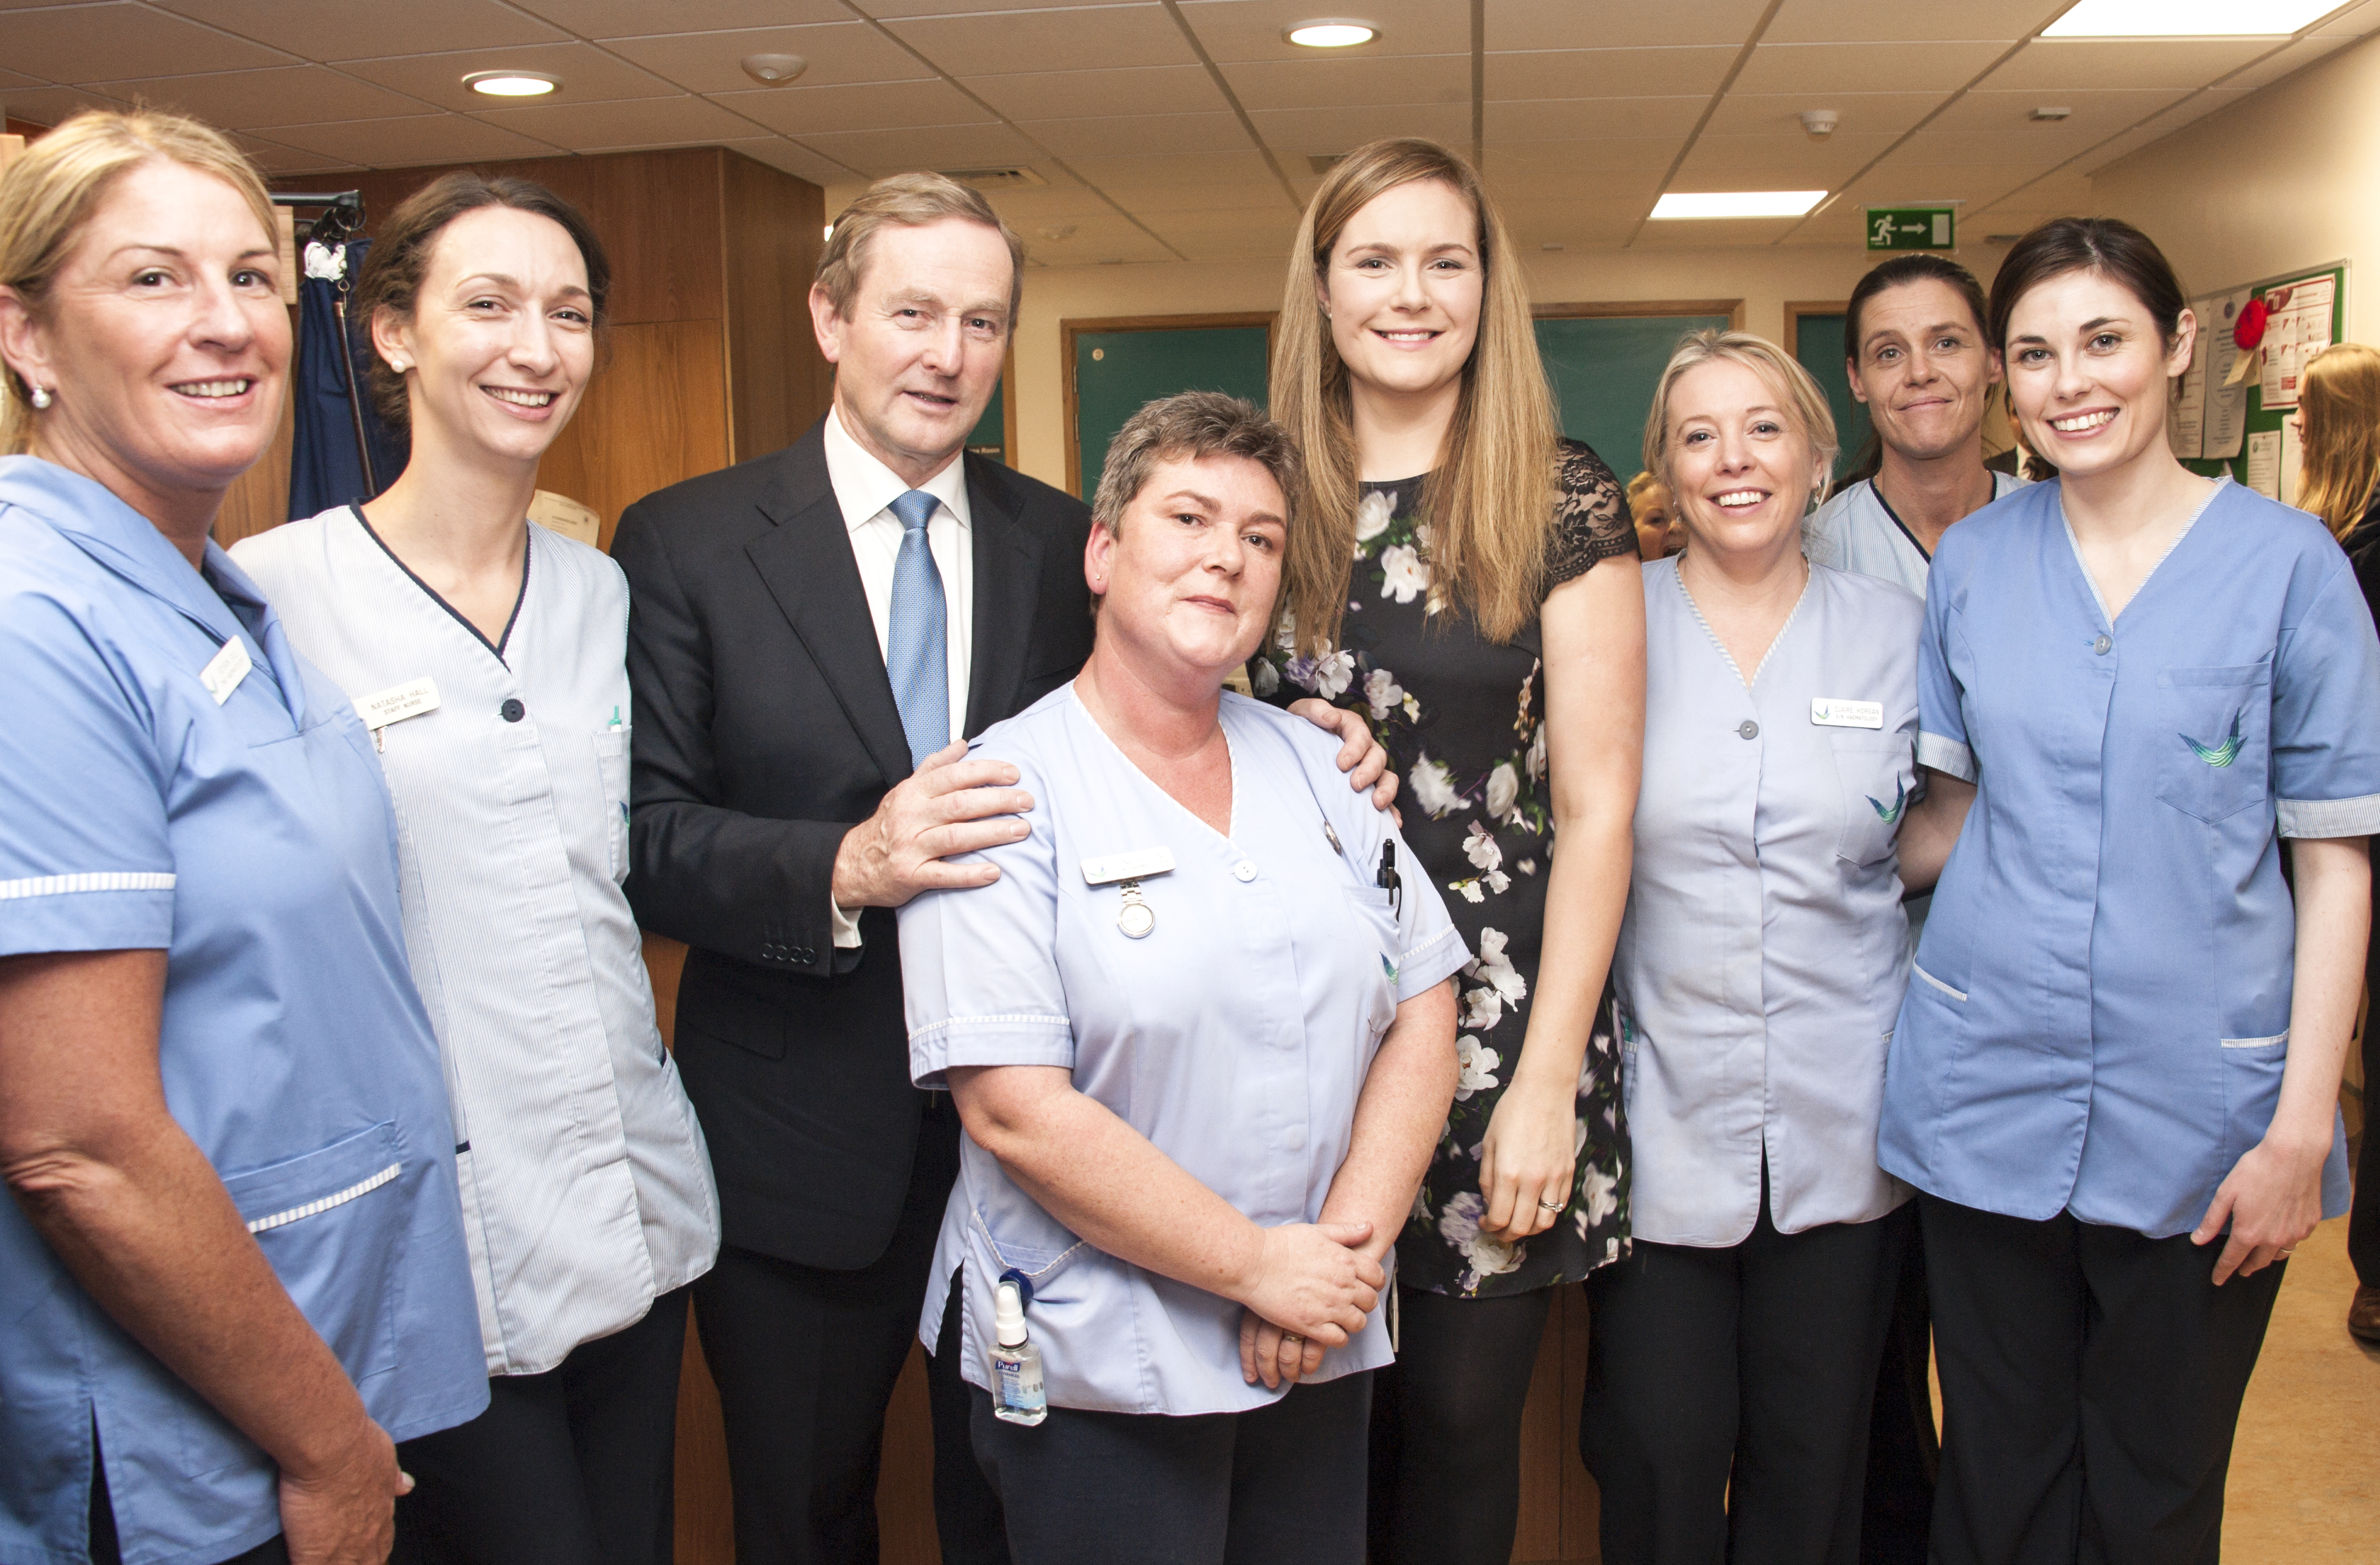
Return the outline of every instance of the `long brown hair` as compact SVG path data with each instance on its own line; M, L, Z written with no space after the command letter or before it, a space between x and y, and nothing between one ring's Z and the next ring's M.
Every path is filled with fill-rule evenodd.
M2324 348L2307 362L2301 391L2303 429L2302 463L2297 504L2322 519L2336 537L2344 538L2371 506L2380 481L2380 351L2362 344L2341 343Z
M1558 422L1536 347L1525 283L1505 226L1471 164L1437 142L1390 138L1359 147L1331 168L1304 213L1293 249L1270 366L1269 412L1296 438L1305 455L1305 492L1295 498L1302 524L1290 535L1285 554L1286 594L1298 651L1309 653L1335 645L1350 587L1359 491L1349 375L1317 302L1317 283L1347 224L1372 200L1407 182L1439 180L1457 190L1476 212L1483 276L1481 321L1440 462L1424 487L1434 593L1467 611L1482 635L1506 642L1537 612L1556 497Z

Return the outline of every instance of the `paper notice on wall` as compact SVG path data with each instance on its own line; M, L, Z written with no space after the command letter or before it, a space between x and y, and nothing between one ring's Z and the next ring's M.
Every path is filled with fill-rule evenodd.
M2282 429L2279 465L2279 498L2284 504L2298 505L2302 456L2301 424L2300 419L2293 416L2284 421Z
M2277 500L2280 498L2279 489L2281 453L2281 431L2276 430L2250 433L2246 438L2246 480L2249 487L2257 493Z
M2304 364L2331 342L2337 279L2328 274L2266 290L2264 297L2270 311L2265 343L2265 358L2260 385L2262 408L2266 411L2297 406Z
M2208 347L2206 334L2203 329L2194 342L2190 366L2183 375L2168 382L2172 400L2168 412L2167 428L2169 448L2176 458L2188 461L2201 457L2207 392Z
M2246 385L2232 383L2232 370L2241 356L2232 336L2234 327L2251 295L2245 290L2225 297L2209 298L2196 308L2202 339L2206 344L2206 393L2201 455L2207 459L2230 461L2241 453L2246 416Z

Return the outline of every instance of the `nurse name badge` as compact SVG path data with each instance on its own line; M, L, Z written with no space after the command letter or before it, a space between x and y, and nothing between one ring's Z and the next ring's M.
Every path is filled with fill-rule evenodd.
M1877 730L1883 726L1884 709L1882 703L1834 698L1813 698L1811 704L1811 721L1815 725Z
M1117 920L1119 928L1128 939L1143 939L1152 932L1156 922L1155 913L1143 897L1139 882L1148 877L1172 872L1177 866L1171 849L1159 847L1086 859L1081 866L1087 884L1093 886L1120 882L1122 900Z

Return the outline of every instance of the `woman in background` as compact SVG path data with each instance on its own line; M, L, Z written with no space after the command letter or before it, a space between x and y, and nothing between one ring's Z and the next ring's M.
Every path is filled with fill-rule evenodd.
M594 368L611 277L601 244L578 211L533 182L451 173L412 196L386 219L358 286L357 309L372 332L374 392L391 426L411 430L409 466L382 496L245 540L234 555L288 606L293 638L347 691L371 728L397 808L407 947L443 1051L492 1403L473 1423L406 1445L401 1456L419 1486L397 1510L400 1561L662 1565L671 1558L675 1409L689 1283L710 1268L719 1244L718 1203L699 1128L660 1037L638 932L620 885L627 874L626 588L604 554L527 521L539 461L575 412Z
M1306 454L1300 529L1289 540L1283 666L1255 666L1259 696L1322 695L1367 711L1405 780L1405 830L1422 874L1440 888L1475 960L1462 977L1461 1085L1419 1198L1398 1245L1399 1361L1375 1401L1373 1558L1442 1565L1508 1560L1517 1521L1519 1420L1554 1289L1619 1257L1626 1242L1625 1136L1605 978L1626 892L1643 720L1643 600L1636 542L1617 478L1591 450L1560 438L1514 249L1475 173L1459 156L1423 140L1390 140L1357 149L1330 170L1308 207L1292 254L1271 376L1270 406Z
M1639 472L1626 485L1625 501L1635 529L1641 561L1651 562L1681 552L1685 546L1688 535L1670 491L1659 476L1648 470Z
M2309 360L2301 386L2302 458L2298 503L2324 522L2347 551L2368 607L2380 618L2380 352L2362 344L2341 343L2325 348ZM2349 1231L2349 1253L2358 1279L2347 1318L2350 1331L2363 1341L2380 1342L2380 1138L2371 1131L2372 1084L2380 1078L2380 1033L2367 1017L2362 1033L2362 1063L2365 1114ZM2365 977L2367 992L2380 995L2380 940L2366 943ZM2380 931L2380 891L2375 891L2374 928Z

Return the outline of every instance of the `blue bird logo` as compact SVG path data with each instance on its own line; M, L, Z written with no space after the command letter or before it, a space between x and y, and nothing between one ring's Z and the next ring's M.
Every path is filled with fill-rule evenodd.
M1906 784L1903 781L1897 785L1896 798L1889 807L1873 796L1867 796L1867 801L1876 811L1880 819L1888 825L1897 822L1902 813L1906 798Z
M2229 767L2237 758L2242 746L2240 716L2235 714L2229 735L2222 744L2211 747L2201 744L2186 734L2180 735L2198 759L2213 767Z

